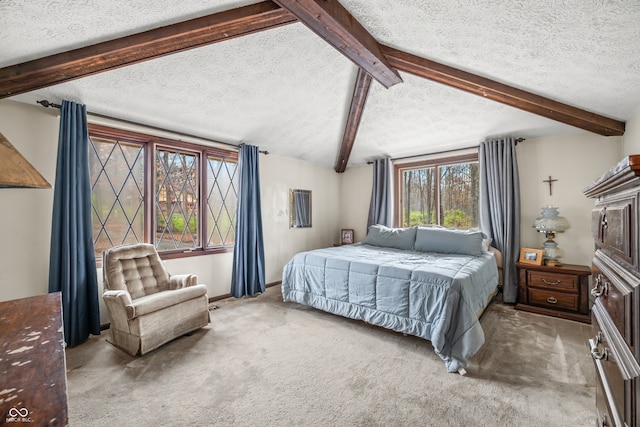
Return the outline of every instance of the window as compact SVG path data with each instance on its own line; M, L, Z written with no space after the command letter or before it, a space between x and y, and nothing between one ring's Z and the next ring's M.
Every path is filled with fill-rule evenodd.
M450 228L467 229L479 226L479 165L476 154L472 155L433 160L415 163L396 165L395 169L396 183L396 207L397 223L403 227L418 225L440 225Z
M237 197L237 152L192 144L90 124L89 129L91 143L89 156L92 191L93 233L97 262L101 262L103 250L117 245L141 242L153 243L164 258L230 251L235 241L235 216Z

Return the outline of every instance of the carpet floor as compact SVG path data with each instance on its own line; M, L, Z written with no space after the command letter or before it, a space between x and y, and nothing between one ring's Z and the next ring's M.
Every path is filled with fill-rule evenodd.
M91 337L85 344L66 350L70 426L473 426L593 426L595 418L595 372L586 344L590 331L590 325L513 310L512 306L494 302L482 320L486 342L467 367L467 375L450 374L427 340L404 335L292 303L283 303L279 287L275 286L256 298L232 299L216 302L211 312L212 323L200 330L177 339L144 356L132 357L106 342L106 334Z

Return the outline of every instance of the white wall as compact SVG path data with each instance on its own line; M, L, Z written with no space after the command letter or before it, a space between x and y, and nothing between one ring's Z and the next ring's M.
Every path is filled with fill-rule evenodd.
M0 301L47 293L50 243L53 199L53 189L0 189ZM55 166L57 153L58 119L54 111L49 111L37 106L22 106L16 102L0 101L0 131L11 143L42 175L53 186L55 179Z
M636 154L640 154L640 105L631 117L626 123L625 132L623 136L623 150L624 156L632 155Z
M373 180L373 169L372 165L361 165L363 166L348 167L344 173L340 175L340 229L354 229L354 238L356 242L360 242L366 237L368 216L370 203ZM337 233L334 240L339 243L340 237Z
M332 169L319 166L303 161L270 155L261 158L261 191L266 263L266 275L267 283L281 280L282 268L296 252L330 246L336 241L339 230L339 175ZM312 190L312 228L289 229L289 189L297 189Z
M594 250L594 244L590 229L590 213L595 201L584 196L581 192L586 186L619 161L621 157L621 137L604 137L586 132L581 132L570 135L527 140L517 145L517 153L520 178L521 210L521 247L540 248L545 239L543 235L535 231L531 226L543 207L549 205L557 206L561 215L570 222L570 227L566 232L557 234L555 240L564 253L562 262L571 264L590 265ZM550 175L558 181L552 183L552 195L549 195L549 184L544 182Z
M267 284L281 279L282 267L294 253L323 246L329 246L336 241L339 230L339 175L332 170L301 161L269 155L261 157L261 191L265 240L266 276ZM48 293L49 248L53 199L53 189L0 189L0 223L2 227L0 238L0 301ZM59 119L57 110L5 100L0 102L0 130L53 186L55 175ZM201 283L206 283L210 297L228 294L230 287L233 253L167 260L165 264L172 274L193 273L198 275ZM288 229L288 196L290 187L312 190L312 209L313 227L308 229ZM101 323L109 321L106 310L101 300ZM102 273L99 268L98 277L101 283Z

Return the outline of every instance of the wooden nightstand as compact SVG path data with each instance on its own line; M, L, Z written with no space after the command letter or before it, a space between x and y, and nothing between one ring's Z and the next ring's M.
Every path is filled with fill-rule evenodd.
M519 263L515 263L519 271L519 298L515 308L522 310L586 323L590 323L589 298L589 276L591 272L590 268L586 266L566 264L558 267L541 266Z

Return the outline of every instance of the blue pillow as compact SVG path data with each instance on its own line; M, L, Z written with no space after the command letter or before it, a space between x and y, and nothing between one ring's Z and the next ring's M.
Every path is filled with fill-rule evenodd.
M416 234L416 227L402 228L389 228L382 225L373 225L369 227L368 233L363 243L376 246L394 248L408 250L413 250Z
M481 255L482 251L483 235L482 231L474 231L440 228L426 227L417 227L416 238L414 246L416 251L431 252L450 254L472 255L475 256Z

